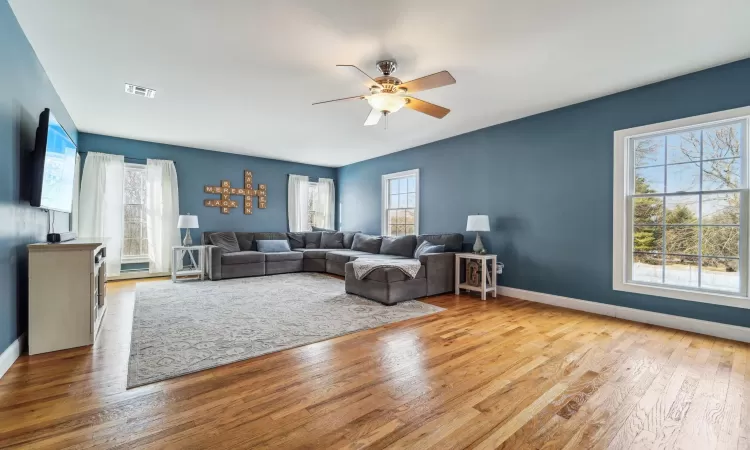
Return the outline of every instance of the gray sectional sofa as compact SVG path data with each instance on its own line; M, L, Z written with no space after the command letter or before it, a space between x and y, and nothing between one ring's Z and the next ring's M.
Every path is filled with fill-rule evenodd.
M207 246L207 261L209 279L216 280L306 271L328 273L344 276L346 291L387 304L393 304L406 300L453 291L454 284L454 253L462 250L463 234L438 234L400 237L396 238L366 235L359 233L313 231L304 233L254 232L222 232L221 235L234 234L240 251L227 252L211 241L212 234L218 240L217 232L202 232L201 243ZM356 280L351 262L364 256L370 259L401 259L414 258L415 249L425 241L444 246L445 253L422 254L419 258L422 266L414 280L395 268L378 268L361 280ZM258 251L258 242L264 240L284 240L288 242L291 251L271 252Z

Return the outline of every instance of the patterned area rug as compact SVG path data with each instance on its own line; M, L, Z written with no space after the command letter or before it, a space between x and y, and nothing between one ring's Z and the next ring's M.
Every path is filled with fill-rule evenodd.
M345 292L343 281L329 276L313 273L296 273L232 280L174 283L170 281L141 283L137 284L127 382L128 388L144 385L278 351L324 340L350 333L408 319L436 313L444 309L417 301L409 301L389 307Z

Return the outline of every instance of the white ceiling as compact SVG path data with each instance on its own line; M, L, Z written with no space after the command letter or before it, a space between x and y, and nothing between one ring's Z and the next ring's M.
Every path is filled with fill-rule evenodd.
M80 131L330 166L341 166L522 117L750 56L749 0L460 0L381 0L376 2L320 0L191 0L10 0L11 6L58 92ZM442 70L451 71L458 84L416 94L419 98L453 109L442 121L407 109L390 116L389 129L361 126L370 110L364 100L311 107L313 102L364 93L359 82L335 64L355 64L375 76L374 62L387 57L399 61L395 75L405 81ZM125 81L158 90L152 101L124 93Z

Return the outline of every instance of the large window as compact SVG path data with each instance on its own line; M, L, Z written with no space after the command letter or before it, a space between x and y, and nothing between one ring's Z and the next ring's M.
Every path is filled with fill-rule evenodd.
M419 169L384 175L382 179L383 212L382 219L382 235L397 236L413 234L418 234L419 216Z
M146 195L146 165L125 163L123 194L124 198L124 216L122 259L123 263L148 262L148 246L145 207Z
M701 301L736 305L747 301L748 291L747 187L748 179L747 147L749 110L742 109L616 132L614 285L615 289Z

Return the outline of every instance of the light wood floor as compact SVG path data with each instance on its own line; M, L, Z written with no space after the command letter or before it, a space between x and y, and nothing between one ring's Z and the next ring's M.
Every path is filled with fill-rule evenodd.
M475 297L446 295L427 300L448 311L133 389L125 389L135 282L110 283L109 308L97 346L20 358L0 382L0 447L47 448L298 448L503 448L514 449L529 448L665 448L718 449L747 448L750 442L750 376L747 345L724 340L504 298L482 302Z

